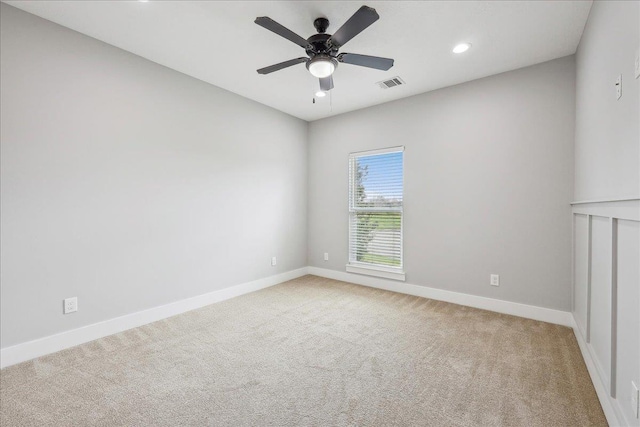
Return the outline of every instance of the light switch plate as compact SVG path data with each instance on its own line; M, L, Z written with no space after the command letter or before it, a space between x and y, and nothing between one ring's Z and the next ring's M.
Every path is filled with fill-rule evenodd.
M616 91L616 98L619 100L621 98L622 94L622 76L620 73L617 78L615 83Z
M640 77L640 47L637 51L636 49L635 62L635 77L636 79Z

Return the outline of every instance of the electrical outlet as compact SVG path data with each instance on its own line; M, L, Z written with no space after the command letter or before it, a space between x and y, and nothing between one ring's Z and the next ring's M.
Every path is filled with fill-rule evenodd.
M328 253L324 253L324 261L328 261L329 259L329 255Z
M622 94L622 75L620 74L617 78L615 83L616 91L616 96L618 100L621 98Z
M490 277L490 285L493 286L499 286L499 275L495 274L491 274Z
M75 312L78 310L78 304L77 297L74 297L70 298L64 299L63 314L67 314Z
M271 259L271 266L276 266L277 262L277 260L275 256L274 255Z
M632 391L631 398L632 409L635 415L636 419L640 418L640 391L637 385L632 381L631 383L632 387Z

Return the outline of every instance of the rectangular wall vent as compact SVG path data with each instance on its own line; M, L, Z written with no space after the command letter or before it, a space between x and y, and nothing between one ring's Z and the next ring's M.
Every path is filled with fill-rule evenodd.
M397 76L387 80L376 83L383 89L387 89L401 85L405 84L405 82L399 77Z

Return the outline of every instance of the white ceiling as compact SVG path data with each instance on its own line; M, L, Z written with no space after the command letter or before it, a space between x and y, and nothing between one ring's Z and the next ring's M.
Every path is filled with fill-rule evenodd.
M146 2L132 1L6 1L11 5L136 54L153 61L305 120L311 121L542 62L575 53L591 6L591 1L360 1L356 2L338 1L151 1ZM258 75L255 69L305 55L303 49L255 24L256 16L268 16L305 38L315 33L312 21L319 16L327 17L331 23L327 33L334 33L363 3L375 8L381 17L378 21L344 46L340 51L395 58L395 65L388 72L341 64L334 74L335 89L325 98L311 103L319 82L301 64L267 75ZM398 75L407 85L386 90L380 89L375 83ZM469 42L474 45L467 53L455 55L450 50L458 42Z

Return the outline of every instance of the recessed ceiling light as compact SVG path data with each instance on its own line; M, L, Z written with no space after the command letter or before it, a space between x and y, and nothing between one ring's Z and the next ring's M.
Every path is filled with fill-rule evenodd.
M472 46L471 43L460 43L453 48L453 53L462 53L466 51Z
M326 96L326 92L322 91L319 91L315 93L316 97L324 97Z
M147 2L150 0L137 0L140 2Z

